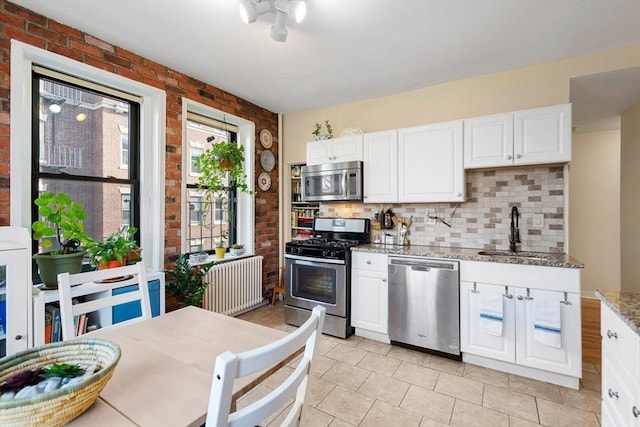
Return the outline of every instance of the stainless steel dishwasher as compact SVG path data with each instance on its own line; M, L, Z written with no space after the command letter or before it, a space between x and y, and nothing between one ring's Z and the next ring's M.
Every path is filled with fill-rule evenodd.
M460 357L459 297L459 263L455 261L447 261L424 258L398 257L389 256L388 265L389 293L389 337L392 342L401 343L432 350L454 356Z

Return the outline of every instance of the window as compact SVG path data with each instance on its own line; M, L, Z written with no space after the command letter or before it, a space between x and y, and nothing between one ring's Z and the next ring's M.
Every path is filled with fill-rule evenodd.
M128 134L121 134L120 138L121 154L121 167L128 167L129 163L129 139Z
M203 152L203 149L190 145L190 158L191 156L190 171L192 176L198 176L201 172L199 167L197 163L199 159Z
M78 165L86 164L87 158L72 156L74 149L46 151L44 145L52 142L46 135L45 127L52 125L51 110L33 111L39 97L39 87L33 84L32 66L39 65L64 77L63 85L72 88L76 86L90 93L105 92L108 98L127 101L115 107L117 114L123 113L128 102L136 103L141 101L138 108L139 119L130 121L137 123L138 129L128 128L131 167L138 164L133 155L145 160L145 167L137 170L137 192L132 192L130 217L135 224L139 224L139 241L145 253L144 261L147 267L158 270L164 268L164 226L164 197L147 197L143 203L135 204L140 194L165 194L164 166L165 162L165 132L164 121L166 105L166 93L159 89L46 51L16 40L11 40L11 76L12 90L27 96L12 96L10 100L11 142L11 165L23 165L11 168L10 195L11 224L31 228L34 194L43 189L49 189L65 180L70 192L79 191L85 194L97 194L103 190L116 195L110 209L120 204L123 187L131 188L129 179L121 185L119 175L113 175L115 183L105 182L103 173L86 176L71 174L78 171ZM59 114L64 114L65 109L80 108L76 91L64 89L61 93L52 94L66 97ZM33 171L40 171L40 152L46 160L51 178L41 184L33 181ZM116 149L113 153L114 162L120 163L118 129L109 128L115 133L109 135L108 141L116 141ZM92 143L86 134L76 139L76 148ZM82 111L77 113L74 119L78 122L89 119L89 112ZM114 217L114 223L121 223L121 214L110 211L108 217ZM65 168L57 175L53 166L57 162ZM137 140L135 150L133 135L144 134L144 140ZM69 138L56 139L56 144L65 139L69 147L74 148ZM36 141L41 150L24 141ZM93 235L103 226L88 231ZM120 170L117 172L129 174L132 171ZM61 120L57 116L56 125L61 125ZM38 117L36 126L33 118L34 114ZM52 77L56 82L63 79ZM95 218L92 211L89 218ZM39 155L32 155L37 150Z
M253 250L253 231L255 226L253 197L236 191L230 191L227 198L215 200L207 212L203 205L201 213L195 214L192 201L195 196L205 200L197 185L199 172L194 166L197 158L214 144L223 141L228 141L243 145L245 149L245 168L248 177L247 182L252 183L254 179L253 165L255 161L253 152L255 129L252 123L242 119L183 98L183 140L188 142L183 145L183 177L184 183L183 234L184 238L183 252L212 251L215 247L221 233L228 233L227 246L236 243L242 243L250 254ZM201 215L205 222L195 223L195 215Z
M187 239L189 247L199 246L201 251L212 251L219 241L221 234L228 234L228 244L234 243L234 232L236 225L235 218L229 211L235 210L235 191L230 191L228 195L228 203L221 199L215 199L208 212L203 212L207 207L203 205L204 198L202 195L192 196L189 202L190 220ZM193 191L198 189L198 176L200 171L197 166L197 161L204 151L211 148L213 144L224 141L237 141L237 127L194 114L189 114L187 118L187 137L189 141L190 155L190 174L187 180L187 188ZM199 200L200 208L197 212L193 202L195 198ZM194 244L193 240L201 242L198 246ZM194 221L195 215L199 217L198 221Z
M190 199L190 204L189 208L190 216L190 221L192 225L198 225L202 220L203 197L199 196L192 196Z
M132 225L140 229L137 207L139 203L138 151L139 141L139 102L119 97L107 88L101 88L94 84L89 88L77 80L73 82L67 81L63 75L35 65L32 78L33 114L33 129L37 130L32 136L32 199L37 198L40 192L47 191L55 193L64 192L83 205L90 217L85 223L85 231L95 239L100 239L118 230L124 225ZM38 218L37 207L32 207L32 222ZM113 207L121 205L121 215L114 215ZM122 128L130 130L126 135L121 133ZM34 247L34 252L39 252L41 248ZM121 168L123 164L130 167Z
M130 222L131 218L131 201L130 194L121 194L121 203L122 221L122 225L128 226L132 224Z

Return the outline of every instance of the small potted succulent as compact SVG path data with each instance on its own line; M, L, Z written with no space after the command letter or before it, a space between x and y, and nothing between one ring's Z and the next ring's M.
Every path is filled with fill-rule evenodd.
M230 249L230 252L232 256L238 256L243 255L245 251L244 246L243 244L233 244Z
M83 223L88 216L82 205L75 201L66 193L58 193L44 192L33 202L38 208L39 219L32 223L33 239L39 241L43 249L53 248L51 251L38 253L33 256L39 268L39 274L47 289L57 289L57 275L64 272L77 273L81 271L84 254L83 246L85 247L93 242L92 238L85 233Z

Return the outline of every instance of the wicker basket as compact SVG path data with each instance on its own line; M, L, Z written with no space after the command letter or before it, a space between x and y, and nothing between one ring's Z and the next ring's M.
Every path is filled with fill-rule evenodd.
M30 397L0 401L0 426L63 426L81 414L91 406L112 375L121 355L119 345L103 339L81 339L49 344L17 353L0 361L0 385L8 377L23 371L58 363L79 364L86 365L96 363L97 372L84 381L75 385Z

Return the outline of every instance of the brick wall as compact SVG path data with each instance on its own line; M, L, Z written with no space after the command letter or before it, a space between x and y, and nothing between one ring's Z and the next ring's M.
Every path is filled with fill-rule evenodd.
M10 40L15 39L29 44L163 90L167 93L166 116L166 137L165 254L165 264L170 264L179 254L181 244L180 225L180 193L182 158L182 111L181 98L185 97L195 101L254 122L256 132L266 128L275 136L271 150L278 159L277 115L245 100L126 50L8 2L0 0L0 225L8 225L10 213L10 163ZM255 198L256 206L256 254L264 256L263 271L263 285L265 289L275 285L278 278L278 210L278 167L271 172L272 186L268 192L257 190ZM262 171L259 164L261 148L259 142L256 147L255 177Z

